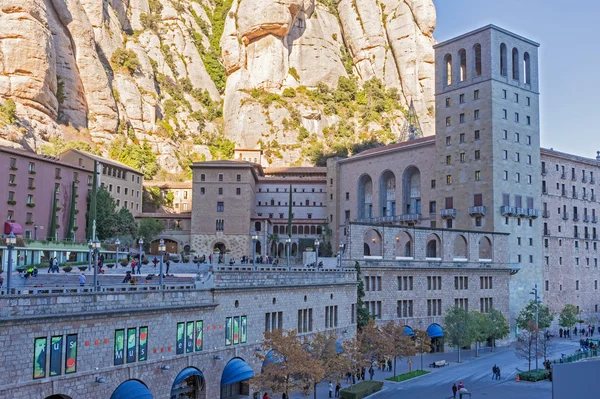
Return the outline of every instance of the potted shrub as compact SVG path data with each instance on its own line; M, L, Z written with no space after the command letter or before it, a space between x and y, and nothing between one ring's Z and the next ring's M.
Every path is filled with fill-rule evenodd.
M72 267L70 263L68 263L63 267L63 271L66 273L68 273L72 271Z
M142 259L142 264L145 265L149 264L149 259L145 256L143 256Z
M180 260L178 256L173 256L175 257L171 257L170 260L171 261L175 263L179 263Z
M128 258L121 258L119 262L122 267L127 267L129 263L127 259Z
M18 267L17 266L16 271L20 273L25 272L28 268L28 266L23 265Z
M106 267L110 269L111 269L116 265L113 263L108 263L104 265L106 266Z
M189 263L190 261L190 256L187 256L187 255L183 257L183 262L185 263Z
M87 270L88 266L86 265L81 265L77 267L79 268L78 269L82 272L85 272L83 271Z

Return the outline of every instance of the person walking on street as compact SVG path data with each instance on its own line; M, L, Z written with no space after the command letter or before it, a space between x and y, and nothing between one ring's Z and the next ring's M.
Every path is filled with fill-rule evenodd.
M371 382L373 379L373 375L374 377L375 372L372 366L369 369L369 374Z
M493 375L492 376L493 381L496 377L497 373L497 367L495 363L494 366L492 368Z
M338 380L336 384L335 391L335 397L338 398L339 398L339 396L341 388L341 384L339 380Z
M267 393L265 392L262 399L269 399L269 397Z
M499 365L497 368L496 366L496 375L498 380L502 379L501 378L501 373Z
M135 260L132 260L131 263L130 268L131 266L131 274L135 274L136 263Z
M140 261L137 265L137 274L141 274L142 261L141 263Z
M170 261L171 260L167 259L166 264L166 272L165 272L167 276L169 275Z
M458 391L456 384L454 383L452 387L453 397L455 399L456 397L457 389Z
M329 381L329 398L332 398L333 396L333 385L331 381Z
M4 279L0 274L0 288L1 288L3 287Z
M79 277L79 280L80 286L84 286L86 281L86 279L84 273L82 272Z
M54 272L53 258L50 258L49 261L49 265L48 272L46 273Z

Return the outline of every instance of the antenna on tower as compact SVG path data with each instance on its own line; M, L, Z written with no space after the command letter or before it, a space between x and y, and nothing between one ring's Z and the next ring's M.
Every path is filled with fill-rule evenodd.
M405 123L402 129L400 136L400 141L412 140L423 137L423 134L414 105L413 100L411 99Z

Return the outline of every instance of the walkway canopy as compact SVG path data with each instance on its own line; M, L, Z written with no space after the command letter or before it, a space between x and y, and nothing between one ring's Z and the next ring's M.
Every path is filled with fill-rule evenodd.
M224 386L247 380L254 377L254 373L251 367L243 360L239 358L233 358L226 366L223 372L221 382L221 386Z
M173 384L173 388L174 387L178 385L184 380L192 376L196 375L200 377L202 379L204 378L203 374L197 369L193 367L188 367L180 372L178 376L176 378Z
M437 338L442 337L444 336L442 328L437 324L431 324L427 329L428 336L431 338Z
M404 328L404 335L411 336L411 337L416 335L415 334L410 326L405 325Z
M262 367L264 370L264 367L271 363L281 363L283 359L282 358L282 357L273 350L269 350L271 351L268 351L263 362Z
M111 396L110 399L155 399L151 393L148 389L146 385L141 382L137 380L128 380L119 385L116 389Z

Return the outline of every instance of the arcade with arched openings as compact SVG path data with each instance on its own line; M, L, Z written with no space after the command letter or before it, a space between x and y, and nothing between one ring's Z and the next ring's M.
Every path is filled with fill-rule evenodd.
M254 377L254 372L252 369L242 358L237 357L230 360L224 368L221 378L221 399L236 398L242 396L250 396L250 389L249 380Z
M426 243L426 258L433 259L441 259L441 255L442 245L440 237L437 234L433 233L428 236Z
M413 239L410 233L405 231L401 231L396 237L395 252L396 259L414 259L414 246Z
M146 385L146 384L139 380L135 379L130 379L120 384L115 390L109 399L154 399L154 397Z
M195 367L187 367L178 374L173 383L170 394L170 399L205 399L206 397L205 381L203 373Z
M383 252L383 238L381 234L378 230L374 229L370 229L365 232L364 237L364 242L363 246L364 256L367 257L382 258Z

